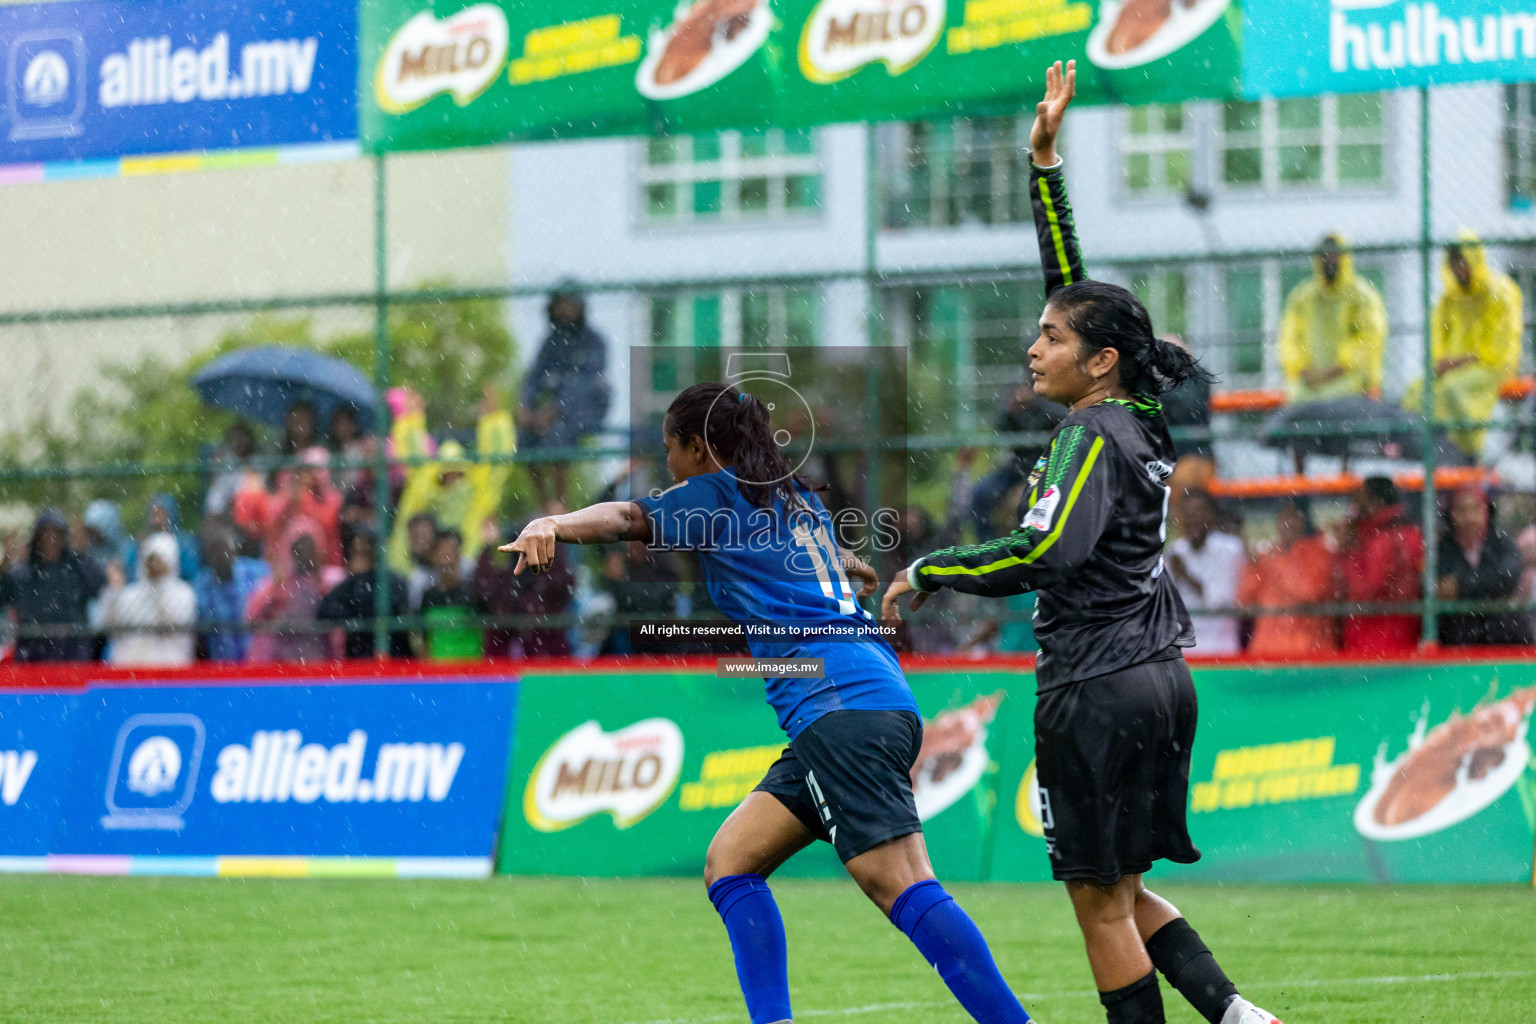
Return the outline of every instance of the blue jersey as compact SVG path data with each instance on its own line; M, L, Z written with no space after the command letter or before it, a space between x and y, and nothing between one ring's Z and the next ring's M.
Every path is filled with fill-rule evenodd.
M806 506L786 514L781 497L772 509L756 507L742 496L731 468L693 477L657 496L638 499L651 523L653 546L698 552L708 593L722 613L748 629L748 647L757 658L822 658L825 664L825 678L767 678L767 699L790 739L822 715L838 709L919 711L893 652L887 644L866 632L875 626L872 615L860 606L841 566L830 516L814 493L800 489ZM767 628L770 638L752 634L753 626Z

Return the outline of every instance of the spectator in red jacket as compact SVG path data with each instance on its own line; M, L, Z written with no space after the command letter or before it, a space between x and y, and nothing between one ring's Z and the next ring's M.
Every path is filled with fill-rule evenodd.
M282 540L296 521L305 521L318 527L318 554L322 565L337 566L343 563L339 517L343 501L342 493L333 485L327 466L329 455L323 448L313 447L304 451L300 468L279 472L276 491L244 492L236 497L233 516L240 529L263 537L268 561L275 561L286 548Z
M1421 596L1424 547L1421 529L1407 520L1396 485L1387 477L1367 478L1345 523L1339 561L1341 599L1354 603L1412 602ZM1343 649L1349 653L1384 654L1413 652L1419 642L1421 618L1417 613L1399 614L1362 614L1346 616L1343 627Z

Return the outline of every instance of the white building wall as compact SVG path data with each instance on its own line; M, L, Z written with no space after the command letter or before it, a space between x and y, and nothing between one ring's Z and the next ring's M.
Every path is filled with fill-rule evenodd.
M640 281L662 285L823 273L822 340L825 345L862 344L867 334L864 270L868 202L864 127L836 126L821 130L822 204L816 217L785 221L657 227L642 219L637 169L644 156L644 144L630 139L517 147L513 162L514 281L541 288L568 277L599 286ZM1405 250L1359 257L1382 270L1393 333L1387 355L1387 394L1393 398L1420 374L1423 296L1420 254L1420 93L1401 91L1385 94L1385 181L1378 186L1329 192L1315 187L1270 191L1225 187L1220 181L1220 106L1191 104L1195 188L1210 197L1209 209L1199 214L1182 197L1142 198L1127 195L1122 185L1121 141L1127 113L1122 107L1075 110L1063 140L1079 232L1090 268L1104 277L1125 282L1137 261L1306 252L1326 233L1339 232L1359 247L1405 245ZM1504 90L1501 85L1437 90L1430 97L1433 234L1442 240L1469 226L1488 238L1536 240L1536 211L1511 209L1506 195ZM875 258L881 274L896 277L1008 268L1034 274L1038 259L1033 227L1028 223L878 231ZM1189 283L1189 330L1198 339L1224 336L1227 322L1224 276L1231 263L1184 263ZM643 299L634 293L608 292L593 297L593 320L612 339L619 361L629 345L646 343ZM1277 266L1268 265L1266 384L1280 384L1272 343L1282 301ZM541 299L516 303L519 337L542 323ZM1441 252L1432 253L1431 295L1439 294ZM911 334L906 325L883 325L897 341Z
M0 310L10 312L372 293L374 276L374 166L367 160L354 160L143 177L0 187L0 235L10 243L0 295ZM389 282L396 290L434 281L469 287L501 284L507 276L506 150L479 149L392 157L388 160ZM175 363L252 319L250 313L190 317L122 318L0 328L0 352L8 371L0 381L0 431L15 429L35 418L64 416L76 388L96 382L107 365L133 362L149 352ZM371 328L372 307L327 307L311 311L321 335ZM306 309L275 315L304 317Z

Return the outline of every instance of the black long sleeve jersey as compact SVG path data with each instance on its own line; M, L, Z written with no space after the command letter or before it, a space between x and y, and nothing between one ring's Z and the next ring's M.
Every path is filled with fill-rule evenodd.
M1041 692L1140 664L1173 645L1191 646L1194 637L1188 613L1162 562L1174 452L1159 401L1146 395L1127 400L1108 400L1071 413L1061 422L1027 482L1019 526L1007 536L988 543L944 549L919 559L907 570L910 585L926 593L946 588L993 598L1038 590L1035 632L1041 649L1036 668L1037 690ZM1048 296L1085 275L1060 164L1053 169L1032 171L1031 196Z

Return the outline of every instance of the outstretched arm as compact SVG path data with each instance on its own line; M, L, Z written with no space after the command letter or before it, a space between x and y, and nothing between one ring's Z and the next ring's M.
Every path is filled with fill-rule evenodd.
M552 563L556 543L601 544L629 540L649 540L651 535L650 523L641 506L633 502L606 502L563 514L535 519L524 528L516 540L500 547L501 552L517 552L520 556L513 575L521 575L527 568L540 573Z
M1047 299L1059 288L1086 278L1056 141L1067 109L1075 94L1075 61L1068 61L1064 67L1059 61L1047 70L1047 95L1037 106L1036 118L1031 130L1031 171L1030 194L1040 254L1045 275Z

